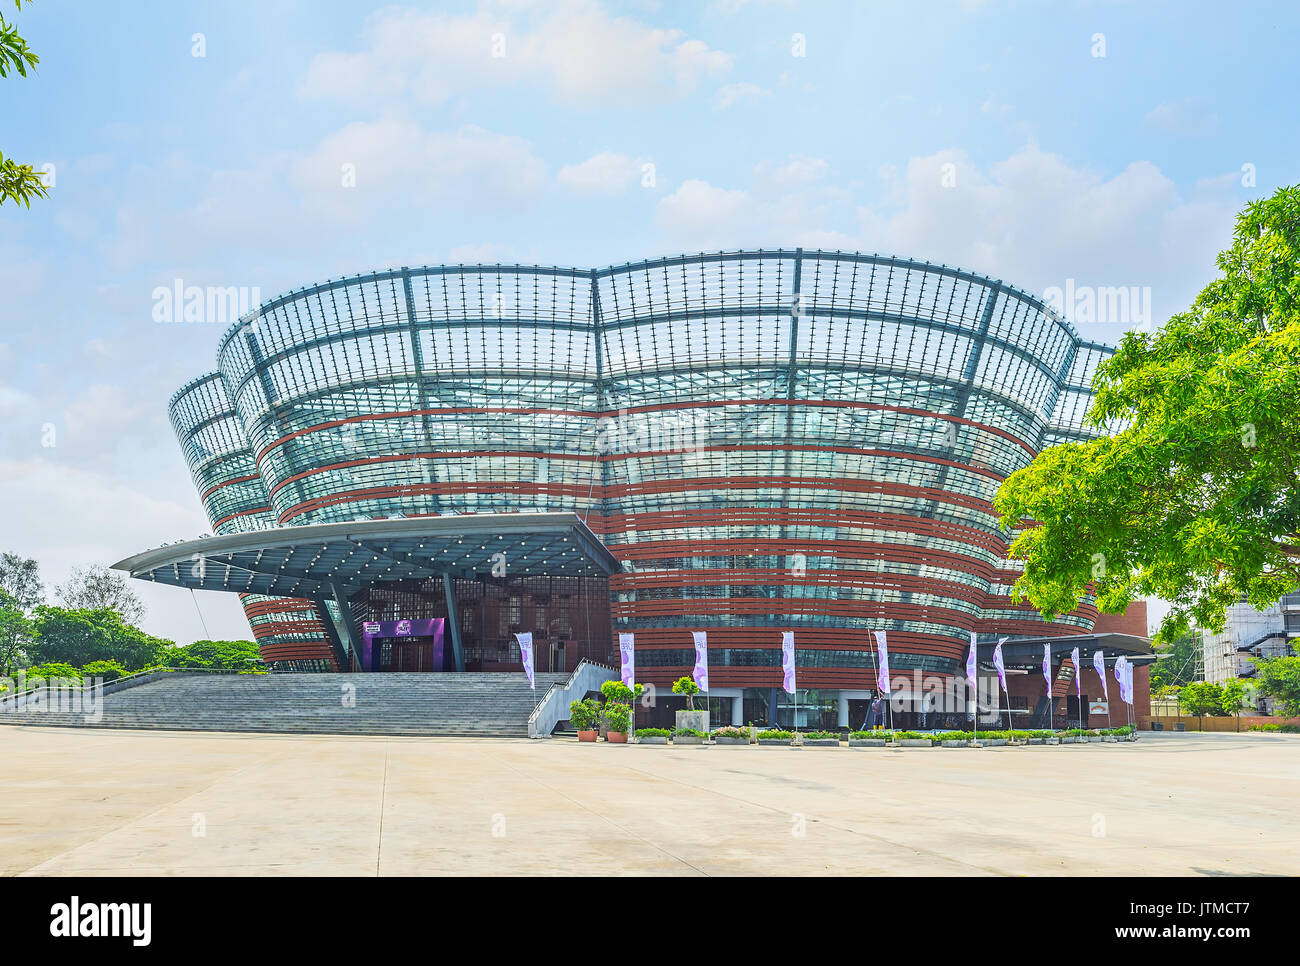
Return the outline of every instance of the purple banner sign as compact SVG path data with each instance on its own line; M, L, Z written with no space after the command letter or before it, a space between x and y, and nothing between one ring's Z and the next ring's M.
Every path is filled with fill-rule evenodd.
M375 670L373 641L380 638L415 637L432 637L434 646L434 667L440 670L443 666L444 650L444 618L436 618L425 620L410 620L367 622L362 624L363 634L362 661L364 670Z

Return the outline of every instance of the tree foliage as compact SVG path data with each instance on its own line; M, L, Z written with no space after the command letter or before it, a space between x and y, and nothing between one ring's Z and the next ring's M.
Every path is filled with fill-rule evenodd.
M0 154L0 206L6 201L11 200L29 207L32 196L47 197L47 190L39 173L29 164L21 164ZM16 27L5 20L4 15L0 11L0 78L7 77L15 71L20 77L26 77L29 70L34 70L40 58L31 51L26 42L17 32ZM15 8L21 10L22 0L14 0Z
M1255 679L1260 691L1280 704L1284 713L1289 716L1300 716L1300 655L1274 658L1258 658L1253 661L1257 672Z
M225 641L199 640L187 646L175 645L166 648L159 656L160 663L176 668L206 668L236 670L246 670L261 664L260 651L255 642L247 640Z
M26 663L26 651L34 637L35 629L32 621L14 599L6 591L0 590L0 672L8 676L14 667Z
M19 608L24 611L29 611L44 601L44 590L39 574L39 565L34 559L24 558L15 553L6 552L0 555L0 591L10 596Z
M68 580L55 589L62 604L68 608L89 610L103 608L114 609L127 624L138 625L144 618L146 610L142 601L130 588L125 575L113 571L102 565L93 565L85 567L74 567Z
M1170 642L1195 625L1216 630L1223 626L1227 606L1245 599L1262 608L1300 585L1300 357L1300 188L1290 187L1248 205L1238 217L1232 245L1217 258L1221 274L1203 290L1188 310L1172 317L1157 333L1126 333L1115 355L1099 366L1088 424L1115 435L1050 448L1005 481L995 502L1005 527L1014 528L1032 520L1014 542L1011 554L1026 562L1013 596L1030 602L1049 619L1075 608L1092 588L1099 608L1116 614L1137 598L1159 597L1172 604L1157 639Z
M124 621L120 614L110 608L78 609L42 605L36 609L34 620L35 636L27 650L29 657L37 663L61 662L80 667L98 660L115 660L130 672L158 663L171 642L155 638Z
M1199 635L1187 634L1181 636L1169 644L1159 646L1155 649L1157 660L1150 670L1150 681L1153 692L1167 688L1177 688L1192 682L1197 675L1199 658L1202 650L1202 641Z

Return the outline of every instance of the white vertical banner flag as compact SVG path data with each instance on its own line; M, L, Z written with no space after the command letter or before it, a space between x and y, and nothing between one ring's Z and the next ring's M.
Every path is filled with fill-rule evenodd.
M890 693L890 682L888 656L885 630L874 632L878 647L878 670L877 677L879 690L886 694Z
M1103 650L1099 649L1094 652L1094 667L1100 679L1103 690L1103 697L1108 703L1108 687L1106 677L1105 659Z
M1081 701L1081 673L1079 648L1077 646L1072 649L1072 662L1075 674L1076 690L1076 695Z
M1051 653L1050 643L1045 642L1044 646L1042 668L1043 675L1045 680L1047 696L1050 701L1052 688L1051 667L1051 661L1050 657Z
M782 635L782 658L784 675L783 680L783 689L790 694L794 694L796 689L796 679L794 641L794 633L786 630Z
M522 632L515 635L520 648L523 666L531 687L535 689L533 638L532 632Z
M621 662L621 679L623 684L631 689L634 685L634 633L619 633L619 646Z
M1125 666L1127 662L1125 656L1121 654L1116 659L1114 666L1113 672L1120 689L1121 700L1128 704L1128 698L1125 686Z
M1000 685L1004 693L1009 697L1005 675L1005 666L1002 651L1002 647L1008 638L1004 637L999 640L995 647L993 657L993 662L998 674Z
M966 665L966 676L970 687L975 694L977 686L977 634L973 630L970 635L970 645Z
M708 667L707 636L706 632L692 632L696 661L693 671L693 679L702 692L708 692Z

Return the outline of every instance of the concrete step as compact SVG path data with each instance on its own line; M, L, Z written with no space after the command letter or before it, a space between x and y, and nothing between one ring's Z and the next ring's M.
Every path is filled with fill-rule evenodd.
M103 696L102 719L89 723L81 713L25 712L0 713L0 724L50 726L299 733L440 735L527 735L527 717L552 683L566 682L568 674L538 674L536 690L530 688L522 674L496 673L441 674L397 673L364 675L318 674L234 675L176 674Z

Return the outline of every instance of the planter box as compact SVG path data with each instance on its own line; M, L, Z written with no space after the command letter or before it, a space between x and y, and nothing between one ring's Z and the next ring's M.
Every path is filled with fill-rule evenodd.
M965 740L957 739L955 740L946 740L941 742L941 746L947 748L959 748L970 747L970 742Z
M666 745L669 739L665 736L649 736L647 737L640 737L635 739L636 743L639 744Z
M1041 745L1045 743L1045 739L1041 738L1031 738L1027 740L1027 744L1034 745Z
M1102 740L1105 742L1116 742L1119 740L1117 736L1102 736Z
M1050 745L1058 745L1061 743L1061 739L1056 737L1051 737L1049 738L1041 739L1045 744Z
M704 710L680 710L675 712L675 721L674 728L679 729L690 729L709 733L709 712Z
M675 745L704 745L706 740L700 737L688 736L674 735L672 743Z
M983 739L979 742L984 746L993 747L1002 746L1008 744L1007 739L1000 738L996 739Z
M1081 740L1075 736L1066 736L1058 739L1059 743L1077 743Z
M927 739L901 739L895 743L904 747L909 747L928 748L932 747L932 742Z
M580 742L596 742L598 738L599 734L598 730L584 730L577 732L578 736Z
M761 746L778 746L789 747L792 745L792 741L788 739L761 739L761 738L756 741Z
M818 747L839 747L841 741L837 738L829 739L806 739L801 743L805 746Z
M733 746L749 746L750 740L746 738L726 737L715 737L713 740L715 744Z
M1095 742L1099 742L1102 740L1102 736L1084 736L1084 740L1090 743Z
M884 747L887 742L883 739L854 739L850 738L848 743L850 747Z
M611 731L606 734L607 741L610 743L615 743L626 744L628 739L627 734L622 732L613 732Z

